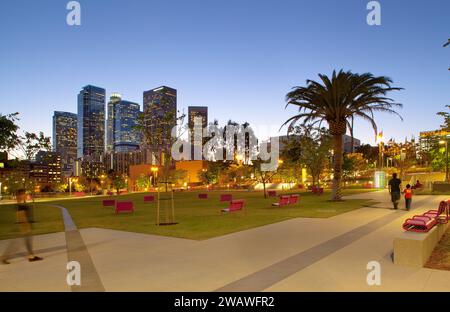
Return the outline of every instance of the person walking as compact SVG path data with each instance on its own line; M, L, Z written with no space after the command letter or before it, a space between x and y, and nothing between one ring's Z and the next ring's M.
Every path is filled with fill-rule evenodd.
M17 222L19 226L20 235L24 242L28 253L28 261L31 262L43 260L43 258L34 255L32 245L32 228L31 224L32 222L31 218L32 214L31 209L26 201L26 193L24 189L21 189L16 192L17 210ZM16 239L10 242L0 260L4 264L10 264L8 259L16 249L18 240Z
M407 184L406 187L407 188L403 191L405 200L405 207L407 211L409 211L411 207L412 197L412 189L410 184Z
M394 208L394 209L398 209L398 205L401 195L401 183L402 181L398 178L397 177L397 173L393 173L392 177L393 178L389 180L389 192L391 196L391 200L393 204Z

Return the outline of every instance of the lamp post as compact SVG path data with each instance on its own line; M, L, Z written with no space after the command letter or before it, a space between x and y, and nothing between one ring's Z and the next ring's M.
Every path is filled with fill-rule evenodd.
M159 168L155 166L152 166L151 169L153 176L153 184L155 187L156 183L157 175Z
M445 177L445 182L449 183L449 173L448 156L448 139L446 136L445 140L443 140L439 141L439 144L444 145L445 145L445 155L446 153L445 160L445 166L446 170Z
M379 169L382 169L383 165L383 132L380 132L377 136L377 141L379 145L379 161L378 166L379 164Z

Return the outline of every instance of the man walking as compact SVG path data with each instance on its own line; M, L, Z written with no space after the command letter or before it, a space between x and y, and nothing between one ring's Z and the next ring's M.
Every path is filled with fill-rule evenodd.
M28 261L32 262L42 260L42 258L34 255L32 248L31 223L31 211L29 206L26 202L26 194L25 190L21 189L16 192L17 208L17 221L19 225L21 237L22 237L26 247L28 254ZM8 258L16 248L17 240L12 240L5 250L4 255L0 259L3 264L9 264Z
M401 180L397 178L397 173L393 173L392 177L393 178L389 180L389 192L391 196L391 200L394 206L394 209L398 209L398 205L401 195Z

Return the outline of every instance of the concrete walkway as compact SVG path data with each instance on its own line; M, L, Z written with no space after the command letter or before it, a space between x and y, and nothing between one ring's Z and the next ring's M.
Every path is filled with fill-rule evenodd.
M390 258L394 236L401 232L401 222L408 216L424 210L436 208L438 203L444 197L432 196L418 196L414 198L412 212L390 210L387 192L377 192L353 195L354 198L372 198L379 202L376 206L364 208L326 219L298 218L202 241L198 241L94 228L80 230L81 238L105 291L184 291L245 290L278 291L376 291L380 290L399 291L413 291L450 290L450 272L394 266ZM0 266L0 290L70 290L66 283L67 249L53 249L65 245L64 233L37 236L34 243L46 260L37 263L29 263L16 258L10 266ZM366 282L367 264L371 260L380 261L382 268L382 285L369 287ZM4 248L6 241L0 241L0 253ZM91 286L88 278L86 288Z

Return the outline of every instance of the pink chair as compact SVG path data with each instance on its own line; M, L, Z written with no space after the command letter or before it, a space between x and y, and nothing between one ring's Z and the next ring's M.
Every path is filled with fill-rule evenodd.
M267 193L269 197L276 197L277 195L276 191L274 190L268 190Z
M430 210L422 215L424 216L436 219L437 223L447 223L449 219L449 210L448 203L449 202L441 201L437 210Z
M148 195L144 196L144 202L153 202L155 199L153 195Z
M107 199L102 201L103 207L114 207L116 203L116 201L112 199Z
M117 202L115 210L116 215L117 214L123 212L134 212L134 207L133 202L127 201L123 201L121 202Z
M233 212L241 210L244 208L245 201L242 199L238 199L240 200L234 200L230 201L229 207L227 208L222 209L221 212Z
M198 198L201 199L207 199L208 198L208 194L204 193L200 193L199 195L198 193Z
M228 202L232 200L232 194L221 194L220 197L220 202L228 201Z
M279 201L275 203L272 203L272 206L277 206L279 207L288 205L290 202L290 196L288 195L282 195L281 197L280 195Z

